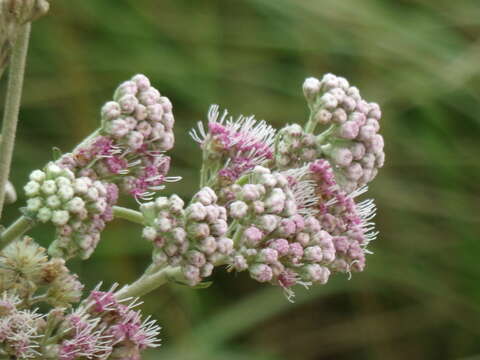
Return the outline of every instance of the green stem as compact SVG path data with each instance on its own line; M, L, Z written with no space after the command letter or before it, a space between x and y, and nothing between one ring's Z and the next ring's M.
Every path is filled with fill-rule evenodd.
M310 112L309 118L305 126L305 132L308 133L313 133L317 125L315 120L314 119L314 113L315 112L311 111Z
M19 218L3 232L0 235L0 251L6 246L10 243L16 239L21 236L33 226L34 221L30 219L25 216L22 216Z
M117 206L113 206L113 213L115 218L119 218L124 219L137 224L144 225L144 219L142 213L139 212L134 210L122 207Z
M72 151L72 153L79 149L81 147L85 145L91 140L96 137L100 135L101 128L99 128L94 131L88 136L79 143Z
M125 287L118 292L116 296L119 300L128 298L137 297L141 297L154 290L166 283L171 279L180 280L182 276L181 269L180 267L172 267L168 266L151 275L145 275L140 278L133 283Z
M17 125L22 92L24 73L31 25L28 23L21 27L14 45L11 60L6 98L2 128L2 136L3 140L0 145L0 220L2 215L3 206L5 198L5 188L9 176Z

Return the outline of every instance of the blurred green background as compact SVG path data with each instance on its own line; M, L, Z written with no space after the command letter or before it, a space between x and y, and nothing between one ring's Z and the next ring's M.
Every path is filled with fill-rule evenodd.
M479 0L219 0L213 1L159 0L53 0L50 15L34 23L12 179L20 191L31 169L42 167L51 157L51 147L56 146L67 151L97 126L101 104L111 98L115 86L139 71L148 75L156 87L173 101L176 120L176 146L173 152L173 175L183 175L183 181L168 187L167 193L176 192L187 199L197 188L200 153L186 133L205 113L210 103L222 104L233 113L255 114L279 127L289 122L303 122L307 115L301 89L304 77L330 72L347 77L367 100L379 102L383 110L383 134L386 140L387 165L370 187L369 195L375 198L378 206L377 224L381 234L371 248L376 254L369 256L367 270L348 281L344 276L336 276L326 286L298 292L295 305L287 302L279 289L257 284L246 276L216 271L213 285L207 290L193 290L178 286L163 287L145 298L144 311L156 317L162 326L163 347L146 355L145 359L183 360L250 359L254 360L397 359L480 359L479 217L480 213L480 4ZM90 260L71 264L90 288L102 278L106 284L131 282L149 262L149 245L140 238L140 227L118 220L109 224L98 250ZM54 232L47 225L31 232L39 242L46 245ZM5 218L9 222L15 218L24 199L7 208ZM2 96L6 84L2 78Z

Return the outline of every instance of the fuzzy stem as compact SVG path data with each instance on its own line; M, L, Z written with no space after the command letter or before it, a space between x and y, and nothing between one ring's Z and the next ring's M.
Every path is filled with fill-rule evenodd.
M144 225L144 220L143 216L140 212L130 209L118 206L113 206L113 213L115 218L119 218L124 219L137 224Z
M313 133L315 129L317 124L316 123L314 120L314 113L311 109L310 113L309 118L305 126L305 132L308 133Z
M15 139L19 110L21 99L27 52L31 25L27 22L19 31L17 39L14 44L10 67L7 91L2 128L2 136L3 140L0 145L0 220L2 215L3 206L5 198L5 189L7 181L9 177L11 162Z
M19 218L3 232L0 235L0 251L6 246L10 243L16 239L21 236L33 226L34 221L25 216L22 216Z
M166 283L171 279L180 280L182 276L181 269L180 267L174 267L168 266L151 275L145 275L140 278L131 284L125 287L118 291L116 295L119 300L127 298L137 297L141 297L154 290Z

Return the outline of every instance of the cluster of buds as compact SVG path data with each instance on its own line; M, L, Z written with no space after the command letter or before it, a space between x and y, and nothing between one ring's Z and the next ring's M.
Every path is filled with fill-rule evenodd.
M322 227L332 235L336 253L336 258L332 265L333 270L341 272L363 271L365 264L365 254L369 252L366 248L370 241L374 240L377 234L374 230L374 224L369 221L375 216L376 209L372 199L355 204L355 197L366 191L366 186L348 194L336 184L334 174L329 162L322 158L308 165L309 175L316 185L316 195L318 199L318 210L317 217Z
M321 229L319 222L314 217L315 212L309 209L309 199L314 196L311 182L302 180L303 171L298 171L285 173L273 172L263 167L256 167L249 175L248 183L244 185L236 185L232 186L236 199L229 205L229 215L241 225L236 228L234 238L234 252L231 258L231 266L238 271L248 270L252 278L260 282L269 282L285 289L288 296L292 295L290 288L297 284L308 285L312 283L326 284L330 274L329 265L336 257L331 235Z
M170 165L170 158L163 153L170 150L174 144L172 104L168 98L160 95L159 91L150 85L150 82L146 76L139 74L119 86L115 91L114 100L106 103L101 110L102 124L99 135L90 139L78 147L71 153L64 155L59 159L59 163L80 175L116 183L123 189L137 199L150 200L155 191L163 189L163 182L179 180L175 177L167 177Z
M56 238L49 248L50 254L66 258L78 255L86 260L94 250L100 239L100 234L106 223L112 219L112 206L116 203L118 196L117 185L92 179L86 176L78 177L70 170L51 162L43 170L35 170L30 175L30 180L24 188L27 199L26 215L43 222L52 222L56 228Z
M21 302L19 297L4 292L0 298L0 345L2 346L3 354L11 357L17 359L37 358L40 354L38 351L40 337L38 329L43 327L45 323L42 316L35 311L18 309Z
M326 158L332 163L338 182L347 192L351 192L357 188L370 182L377 174L379 168L383 166L385 156L383 150L384 144L383 137L378 133L380 126L381 111L377 103L369 103L362 99L358 89L350 85L346 79L328 73L320 80L313 78L306 79L303 85L304 93L311 111L310 126L307 126L307 130L313 130L318 125L322 125L326 130L316 137L318 157Z
M60 258L53 258L49 259L44 248L41 247L28 237L26 237L9 245L0 253L0 267L2 271L0 274L0 293L11 292L19 296L28 303L42 301L54 306L67 307L79 301L82 294L83 286L76 275L71 273L65 265L65 261ZM35 295L40 289L44 292L37 297Z
M207 127L201 124L190 134L201 146L203 153L201 188L187 205L176 195L154 198L155 191L163 189L165 183L179 178L167 177L171 159L163 154L174 145L172 105L143 75L137 75L117 87L112 101L102 106L102 127L69 153L50 163L42 170L34 170L24 188L27 197L26 216L44 223L51 222L56 228L56 237L47 252L29 238L11 243L0 254L0 354L16 358L97 359L122 359L139 360L143 350L158 347L159 326L134 308L140 303L122 298L143 291L142 281L164 280L170 276L193 287L212 274L215 266L227 265L229 269L248 272L255 281L281 286L290 300L293 285L326 284L331 274L336 272L349 273L364 270L368 244L377 236L371 221L376 212L372 199L357 204L355 198L366 191L366 184L373 179L384 161L383 138L378 133L381 114L377 104L364 102L357 89L341 78L327 73L322 80L308 78L302 87L312 114L305 127L295 124L285 126L278 133L264 121L258 122L253 116L234 119L214 105L209 109ZM113 207L118 199L120 189L138 199L149 201L140 206L144 225L142 237L153 243L153 263L137 283L118 292L94 290L75 310L65 310L80 300L83 285L65 267L65 259L78 255L84 260L90 256L99 242L101 232L113 216ZM54 308L45 316L25 309L41 301ZM321 125L324 131L318 135L314 130Z
M313 134L305 132L301 126L297 124L293 124L291 125L287 125L278 132L278 139L276 143L275 154L275 165L280 169L289 169L301 166L316 159L317 155L316 137Z
M156 322L147 318L143 320L140 311L133 309L141 303L133 302L124 304L116 299L113 289L106 292L99 291L98 288L91 292L89 296L76 311L64 317L63 321L59 324L57 333L61 335L61 342L51 351L55 353L57 359L64 360L71 360L83 358L92 359L140 359L141 352L148 348L153 348L159 346L158 336L160 328Z
M198 130L192 130L190 134L194 140L200 144L204 155L205 175L206 179L214 179L222 186L232 183L247 171L273 158L273 151L272 147L275 136L275 129L263 121L258 121L252 116L247 117L241 116L236 120L228 116L226 109L220 117L218 105L213 105L209 108L207 130L202 122L198 122Z
M197 284L204 278L210 276L215 266L225 261L232 251L234 242L226 236L228 228L227 221L227 213L224 207L217 204L217 196L211 188L204 186L193 198L190 204L184 210L184 201L174 194L170 198L159 197L153 202L144 204L140 207L147 225L143 231L143 237L153 242L155 248L153 256L154 263L158 265L167 264L181 267L186 282L192 286Z

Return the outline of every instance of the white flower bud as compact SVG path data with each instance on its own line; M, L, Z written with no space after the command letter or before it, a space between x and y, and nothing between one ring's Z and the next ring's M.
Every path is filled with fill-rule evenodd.
M132 94L126 94L119 99L118 102L123 113L128 114L130 114L134 112L138 103L139 103L137 98Z
M232 239L224 237L223 237L219 239L217 243L217 249L221 254L228 255L233 251L234 244Z
M146 239L152 241L157 237L157 232L154 227L149 226L147 226L143 228L142 236Z
M275 250L271 248L265 248L260 251L258 255L258 261L270 264L275 263L278 259L278 252Z
M320 100L323 107L327 109L331 110L335 109L338 105L338 101L336 97L332 94L331 93L327 93L323 95Z
M186 265L183 269L183 273L187 281L190 286L194 286L198 284L201 280L200 276L200 272L199 268L192 265Z
M263 201L261 201L257 200L252 203L252 208L255 214L260 214L264 213L265 209L265 205Z
M374 127L369 125L365 125L360 128L358 135L358 139L362 140L363 141L369 141L375 136L376 132Z
M58 226L62 226L66 224L68 221L70 217L68 211L62 210L56 210L53 212L52 219L52 223Z
M167 232L171 230L172 228L172 223L170 219L166 217L160 217L162 218L158 218L155 220L155 224L160 231L163 232Z
M152 126L146 121L141 121L136 128L136 130L140 132L144 137L145 138L149 137L152 132Z
M97 188L93 187L89 187L89 188L86 195L88 198L89 199L93 201L97 201L99 198L99 192Z
M66 205L66 209L69 211L73 213L77 213L77 214L85 210L85 203L83 199L79 197L75 197L69 201Z
M247 214L248 208L247 204L242 201L238 200L230 204L230 215L232 218L239 219L243 218Z
M40 221L44 223L50 220L52 216L52 211L47 207L42 207L38 212L37 217L39 220Z
M146 106L153 105L157 103L160 99L161 96L158 90L152 87L140 92L137 96L141 103Z
M52 195L57 192L57 187L54 180L47 180L42 184L41 188L42 192L47 195Z
M92 183L90 179L85 177L81 177L83 178L79 178L75 179L74 184L74 189L76 193L82 194L86 194L88 190Z
M116 138L121 138L128 134L130 130L128 125L126 121L122 118L118 118L108 122L105 127L105 131L109 134Z
M212 275L214 269L214 265L211 263L206 263L200 270L200 275L205 278L211 276L211 273Z
M67 201L71 199L74 195L74 190L72 186L70 185L61 185L59 188L58 192L58 196L64 201Z
M303 88L303 92L307 100L312 101L319 92L320 90L320 86L321 84L319 80L313 77L310 77L306 79L305 80L302 87Z
M241 255L235 255L233 259L233 265L236 271L243 271L247 269L248 268L248 264L246 259Z
M217 219L211 226L211 230L213 235L218 236L222 236L226 234L228 230L228 225L226 221L222 219Z
M263 174L260 179L260 182L267 187L269 187L271 188L277 185L277 180L273 174Z
M24 186L24 190L27 197L30 197L38 195L40 189L40 185L38 182L34 181L30 181Z
M213 236L209 236L201 240L199 245L199 249L206 254L209 255L213 254L216 251L217 247L217 243L214 237Z
M186 231L182 228L180 227L176 227L178 228L174 228L171 233L173 240L174 240L178 243L184 243L187 236Z
M276 229L279 224L279 219L276 215L272 215L268 214L267 215L263 215L259 217L258 221L258 225L260 229L264 230L266 233L270 233Z
M334 162L338 165L342 167L344 167L348 166L352 162L353 158L351 151L345 148L335 148L333 152L332 153L332 158Z
M208 187L204 187L193 197L196 199L204 205L211 205L211 204L216 202L217 200L217 196L214 191L210 188Z
M43 205L43 203L42 198L38 197L34 197L36 198L31 198L27 200L27 208L29 211L33 211L35 212L39 210Z
M144 140L144 137L140 132L136 131L132 131L128 137L128 146L134 150L136 150L140 148L143 144Z
M133 81L137 86L138 90L143 91L144 91L150 88L151 85L149 80L145 75L141 74L138 74L133 77L132 77L131 81Z
M59 166L52 162L50 162L46 167L46 172L49 176L53 177L57 177L61 175L62 173L62 168L59 167Z
M338 124L343 124L347 119L347 114L344 109L340 108L337 108L332 114L332 121Z
M46 176L44 172L40 170L35 170L33 171L32 171L29 177L30 180L34 181L39 182L39 183L44 181Z
M252 278L260 282L267 282L271 280L272 280L273 275L273 271L272 270L268 265L264 264L256 264L251 267L250 267L249 271Z
M121 112L121 110L120 106L117 102L113 101L109 101L103 105L101 112L102 118L106 120L111 120L116 118L120 116Z
M190 220L196 221L200 221L204 220L207 214L207 212L205 208L206 207L201 204L202 203L196 202L187 207L186 212L187 218Z
M314 120L318 123L322 125L328 124L331 121L332 117L332 113L326 109L321 109L317 111L314 116Z
M321 266L318 264L310 264L305 267L306 273L307 271L307 276L311 281L316 282L322 284L326 284L328 281L330 275L330 271L328 268Z
M160 122L162 119L164 112L163 107L160 103L156 103L148 106L147 107L148 118L152 121L155 122Z
M271 193L269 197L265 200L265 206L267 211L271 213L275 213L277 214L282 212L284 208L285 204L286 196L282 189L280 188L274 188Z
M304 256L305 260L312 262L321 262L323 258L322 249L318 246L313 246L305 248L304 252Z
M207 223L192 223L188 228L188 233L193 237L201 239L206 237L210 235L210 229Z
M58 208L61 204L60 198L59 197L55 195L52 195L46 198L46 204L49 208L54 209Z
M187 261L192 265L199 268L203 266L206 262L205 256L200 252L195 250L190 250L186 255Z
M174 194L172 195L171 195L169 200L170 204L170 209L174 212L179 212L182 210L184 206L184 202L178 195Z

